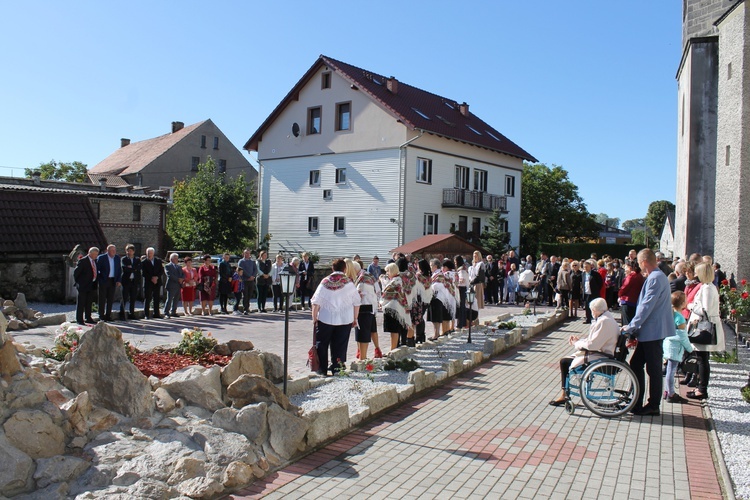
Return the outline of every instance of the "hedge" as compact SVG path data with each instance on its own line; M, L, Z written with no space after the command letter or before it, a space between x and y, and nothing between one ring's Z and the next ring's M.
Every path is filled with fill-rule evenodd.
M644 248L644 245L620 244L586 243L540 243L540 251L549 255L553 255L575 259L589 258L592 253L596 253L599 258L606 254L617 258L624 259L632 248L638 251Z

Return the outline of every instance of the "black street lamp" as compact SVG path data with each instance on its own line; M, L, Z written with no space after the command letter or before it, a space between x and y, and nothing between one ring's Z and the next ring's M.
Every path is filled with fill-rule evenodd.
M471 334L471 329L473 321L472 314L473 311L472 306L475 300L476 294L473 287L469 287L466 295L466 299L468 304L468 314L467 314L469 322L469 327L467 343L472 343Z
M283 391L286 396L287 393L288 365L289 326L289 304L291 296L294 292L296 280L296 273L287 265L279 274L281 287L285 300L285 317L284 340L284 370Z

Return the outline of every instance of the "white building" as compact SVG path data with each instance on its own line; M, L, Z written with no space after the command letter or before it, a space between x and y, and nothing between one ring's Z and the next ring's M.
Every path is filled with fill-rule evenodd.
M364 260L427 234L456 233L470 239L483 232L493 209L500 209L506 218L513 247L519 244L521 179L523 160L536 161L534 157L469 111L468 104L438 96L390 78L321 55L246 143L247 151L256 151L260 168L259 178L260 236L272 234L270 251L314 251L324 256L361 254Z

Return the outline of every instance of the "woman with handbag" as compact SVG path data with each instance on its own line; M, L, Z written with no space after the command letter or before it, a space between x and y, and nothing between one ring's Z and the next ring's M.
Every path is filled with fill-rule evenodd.
M695 276L701 283L700 288L696 294L692 303L688 307L691 312L688 322L688 335L698 358L698 382L697 389L687 393L687 398L699 400L708 398L707 390L710 374L709 356L711 352L721 352L726 349L724 331L720 317L719 302L719 292L713 284L714 274L710 264L704 262L695 266ZM715 333L715 344L712 339L707 343L695 343L695 332L699 330L699 324L705 321L710 322ZM700 330L711 327L701 324Z

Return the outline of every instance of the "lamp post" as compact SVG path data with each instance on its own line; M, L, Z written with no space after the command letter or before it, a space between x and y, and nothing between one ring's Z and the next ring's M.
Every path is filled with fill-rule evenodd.
M466 299L468 304L468 314L467 314L469 322L469 326L467 343L472 343L471 334L471 329L473 321L472 314L472 310L473 312L472 306L475 300L476 294L473 287L469 287L466 295Z
M279 273L281 286L285 301L285 317L284 340L284 370L283 391L286 396L287 393L288 365L289 326L289 306L290 296L294 291L296 279L296 273L288 265Z

